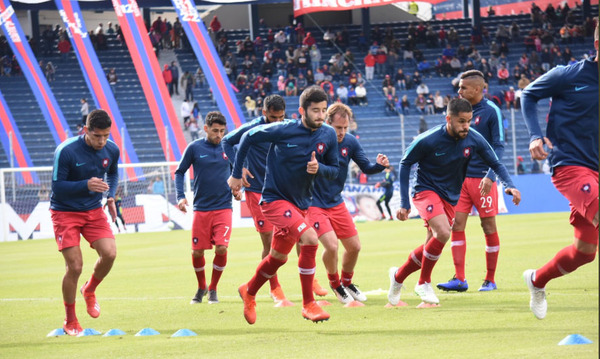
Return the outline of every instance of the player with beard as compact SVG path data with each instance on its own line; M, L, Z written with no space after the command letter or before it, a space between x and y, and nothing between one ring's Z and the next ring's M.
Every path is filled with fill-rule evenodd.
M311 204L313 182L316 176L323 176L329 179L336 179L339 167L338 162L336 133L329 125L323 125L327 109L327 95L319 86L311 86L301 94L299 111L301 115L301 121L285 121L256 127L242 136L236 157L234 169L228 183L233 193L238 194L242 187L242 168L250 148L260 143L271 143L267 159L267 167L260 205L264 215L275 226L270 252L260 263L250 281L241 285L238 290L244 304L244 317L250 325L256 322L256 308L255 295L262 285L285 263L290 252L299 241L301 248L298 262L303 298L302 314L304 318L317 322L329 319L329 315L314 300L312 285L316 266L316 255L318 244L317 232L308 223L306 217L308 208Z
M231 171L229 160L221 145L221 141L225 134L227 122L224 116L218 110L206 114L204 129L207 137L192 142L188 145L183 154L178 167L175 172L176 195L178 202L178 208L186 214L188 205L184 190L184 174L193 165L194 177L194 195L193 208L194 212L192 228L192 261L198 285L197 291L190 304L202 303L203 297L208 293L208 304L218 304L217 286L227 262L227 250L231 236L232 220L232 203L231 192L226 183ZM215 254L210 285L206 288L205 269L205 259L204 252L213 248L215 245Z
M483 160L500 178L506 189L506 193L513 196L513 203L519 204L521 196L513 184L506 168L500 161L487 141L474 129L469 130L473 114L471 105L466 99L452 99L447 106L446 123L435 127L417 137L409 147L400 163L400 185L401 207L397 212L397 218L402 221L407 220L410 212L409 189L409 177L411 166L417 163L415 186L413 192L413 201L427 229L426 242L414 250L400 269L393 267L389 269L390 283L388 299L392 305L397 305L400 299L401 290L404 281L409 274L421 269L420 277L414 291L425 304L439 304L439 300L435 294L431 285L431 273L446 243L449 239L454 215L454 207L459 199L463 182L473 153L477 153Z
M347 178L350 160L354 161L365 174L374 174L382 171L390 164L387 156L378 153L375 164L370 162L358 140L352 135L347 133L352 114L352 110L344 104L337 103L330 106L327 112L327 123L337 132L338 154L340 168L338 176L332 181L322 177L317 177L314 182L313 201L309 209L310 224L314 227L324 248L322 259L326 269L331 289L332 289L340 302L346 304L355 300L363 303L367 298L352 281L353 275L361 245L353 220L345 205L341 195ZM342 261L341 280L338 271L338 237L344 248L344 252Z

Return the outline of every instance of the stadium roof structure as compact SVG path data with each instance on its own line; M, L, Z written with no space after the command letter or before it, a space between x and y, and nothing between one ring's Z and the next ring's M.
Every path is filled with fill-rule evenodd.
M20 10L45 10L56 9L55 1L51 0L9 0L15 9ZM292 0L196 0L195 2L197 6L238 4L255 4L278 3L289 2ZM112 9L113 5L111 0L78 0L81 9L88 10ZM141 7L172 7L173 5L172 0L139 0L137 4Z

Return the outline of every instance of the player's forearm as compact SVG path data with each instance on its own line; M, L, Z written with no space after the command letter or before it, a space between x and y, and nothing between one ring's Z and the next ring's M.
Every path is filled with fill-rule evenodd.
M88 188L88 180L74 181L70 181L58 180L52 182L52 192L60 197L76 196L80 196L89 194L90 192Z
M363 173L368 174L376 174L382 172L386 167L377 163L370 163L369 161L368 165L364 166L359 166L359 167Z
M409 180L411 165L405 164L401 162L399 176L400 193L401 207L406 209L410 209L409 188Z
M542 138L543 136L538 120L537 111L537 103L539 99L536 98L530 94L526 93L528 92L524 90L521 96L521 100L522 114L525 121L526 126L529 132L530 138L530 142L536 139Z
M327 165L320 163L319 162L319 166L318 170L317 175L322 176L330 180L334 180L337 178L339 171L339 166L337 165Z
M181 171L176 171L175 174L175 180L176 198L178 201L184 198L185 198L184 187L184 173L180 172Z
M110 198L114 198L115 196L118 185L118 172L113 172L115 173L111 173L107 174L107 184L109 185L109 189L107 197Z
M496 157L497 157L499 161L502 157L504 150L504 146L502 145L498 146L495 142L494 147L494 152L496 153ZM496 180L496 175L492 168L489 168L489 169L485 177L490 179L495 182Z

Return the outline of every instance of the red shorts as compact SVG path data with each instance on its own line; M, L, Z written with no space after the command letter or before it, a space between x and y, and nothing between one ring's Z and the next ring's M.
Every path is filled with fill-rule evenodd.
M454 206L444 200L435 192L429 190L417 193L413 198L413 202L418 211L420 216L425 222L425 227L429 228L428 221L433 218L439 215L446 215L449 223L452 227L454 221L455 213Z
M319 237L327 232L334 231L339 239L346 239L354 236L358 234L354 223L344 203L342 203L334 207L325 209L317 207L309 207L308 214L308 221L316 231Z
M481 196L479 186L480 182L484 179L480 178L466 178L462 186L460 198L455 208L456 212L470 213L473 206L476 208L481 218L493 217L498 214L498 191L496 183L492 183L492 187L487 196Z
M54 229L55 237L58 246L58 250L61 251L66 248L79 246L81 234L89 242L91 247L94 241L104 238L110 238L115 239L102 207L92 210L80 212L71 212L50 210Z
M245 191L246 203L251 213L254 223L256 230L260 233L267 233L273 231L273 227L272 223L267 220L263 214L261 208L259 204L261 197L260 193Z
M302 234L307 231L310 227L307 223L306 216L308 211L299 209L293 204L284 200L279 200L269 203L263 202L261 208L265 217L274 225L274 234L272 244L272 248L281 253L287 254L299 240ZM281 243L282 241L286 243Z
M598 173L588 168L580 166L562 166L554 169L552 181L559 192L569 200L571 209L570 222L575 228L575 237L585 242L598 245L598 229L592 223L594 217L599 209L599 188L598 190L599 180Z
M192 228L192 249L197 250L212 249L213 245L220 245L228 247L231 233L232 223L232 209L220 209L222 210L206 211L194 211L194 214Z

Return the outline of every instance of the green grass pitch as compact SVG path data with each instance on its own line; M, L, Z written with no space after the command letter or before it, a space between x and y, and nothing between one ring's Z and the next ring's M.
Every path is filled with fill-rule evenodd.
M191 264L189 232L126 234L117 236L118 256L112 272L96 291L103 312L97 320L86 315L84 301L78 293L77 312L82 326L104 332L112 328L124 330L126 335L119 337L45 337L51 330L61 327L64 316L60 287L64 269L63 260L53 240L42 240L0 243L0 358L360 358L597 358L599 337L598 308L598 260L569 275L550 282L547 288L549 309L546 319L538 321L528 309L529 294L520 274L526 269L539 267L570 242L573 234L566 213L498 216L501 247L497 277L498 291L477 293L485 274L484 238L477 218L470 217L467 229L467 278L471 287L466 293L447 293L436 291L441 301L440 308L416 309L420 301L412 291L418 276L414 274L407 279L402 297L409 307L387 309L388 267L402 265L411 250L424 240L425 232L421 220L361 223L357 225L363 245L354 280L369 296L365 307L345 308L330 294L324 298L333 304L324 308L332 315L328 322L315 324L300 317L301 297L295 252L278 274L286 295L297 305L289 308L274 308L265 285L257 295L257 322L252 327L245 322L236 288L251 277L259 261L261 240L253 229L234 229L227 266L219 286L220 304L188 304L197 287ZM433 272L433 284L452 278L453 267L449 244ZM565 336L576 333L593 340L592 345L557 346ZM96 253L84 244L84 268L80 285L90 276ZM134 337L135 332L147 327L157 329L162 334L152 337ZM170 338L180 328L193 329L199 336L182 338ZM317 277L322 285L328 285L320 257L317 263ZM207 271L210 276L213 253L207 252Z

